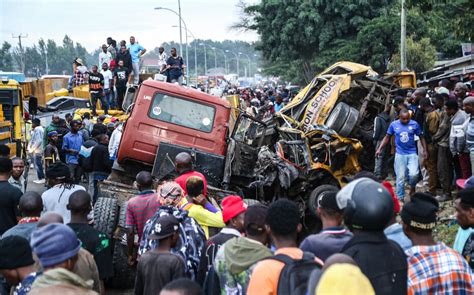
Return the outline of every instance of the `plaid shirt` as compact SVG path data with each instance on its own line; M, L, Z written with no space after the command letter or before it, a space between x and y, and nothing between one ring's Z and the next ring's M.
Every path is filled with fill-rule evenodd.
M408 257L408 294L474 294L474 289L472 283L472 272L466 260L457 252L442 243L432 246L414 246L405 251Z

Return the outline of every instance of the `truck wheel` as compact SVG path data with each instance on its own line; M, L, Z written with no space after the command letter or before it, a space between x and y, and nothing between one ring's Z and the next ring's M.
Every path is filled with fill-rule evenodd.
M136 266L132 267L128 265L127 258L127 246L121 244L119 240L115 240L113 251L113 255L114 277L107 279L106 283L107 287L111 288L122 289L129 289L134 287L135 278L136 274Z
M123 243L126 243L125 218L126 220L126 202L121 205L118 221L118 225L119 227L117 231L116 239L113 240L114 245L113 248L113 258L114 276L106 281L107 286L112 288L127 289L133 288L135 280L136 272L136 267L129 267L127 259L127 246Z
M329 128L333 130L338 133L343 126L350 112L350 106L345 103L341 102L334 107L326 121L325 125Z
M318 218L319 218L319 216L317 212L318 204L318 200L319 200L321 196L328 192L338 192L339 188L333 185L330 185L326 184L317 187L312 191L309 198L307 202L307 206L310 212L310 214Z
M357 109L350 107L349 113L346 120L345 121L338 133L340 136L344 137L348 137L351 133L355 127L356 124L359 116L359 112Z
M113 198L100 197L97 201L94 206L94 228L102 232L107 234L107 236L111 239L113 238L113 234L116 226L118 209L117 199Z

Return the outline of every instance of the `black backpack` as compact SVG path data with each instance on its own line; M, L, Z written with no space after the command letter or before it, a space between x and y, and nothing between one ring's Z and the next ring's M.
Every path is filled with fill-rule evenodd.
M307 288L310 276L313 271L322 267L319 263L315 261L315 256L311 253L307 252L303 252L303 256L302 259L294 259L284 254L280 254L267 258L279 261L285 264L285 265L280 274L278 282L277 293L279 295L303 295L307 294Z

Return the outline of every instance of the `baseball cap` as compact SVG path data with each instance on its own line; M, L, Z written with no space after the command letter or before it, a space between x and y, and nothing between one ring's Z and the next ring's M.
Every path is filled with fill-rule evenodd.
M150 239L155 240L160 240L168 237L174 234L179 228L179 223L177 219L172 215L166 215L158 218L152 230L150 235Z
M472 176L467 179L460 179L456 180L456 185L462 189L473 188L474 188L474 176Z

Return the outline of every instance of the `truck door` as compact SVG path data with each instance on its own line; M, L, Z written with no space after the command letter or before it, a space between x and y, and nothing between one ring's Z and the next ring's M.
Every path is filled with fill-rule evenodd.
M242 112L238 117L234 128L228 140L228 144L224 175L224 184L228 186L231 183L235 184L248 183L247 180L255 177L254 169L257 162L258 152L264 141L267 128L266 124Z

